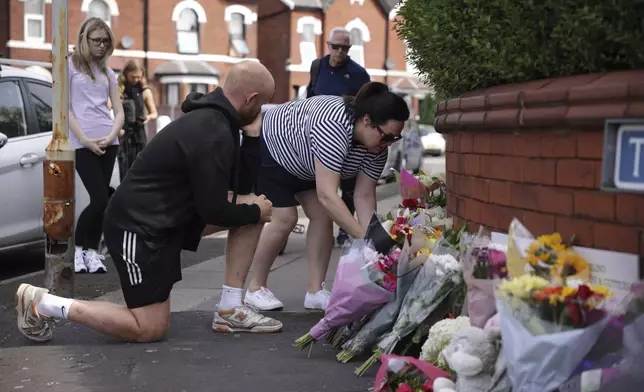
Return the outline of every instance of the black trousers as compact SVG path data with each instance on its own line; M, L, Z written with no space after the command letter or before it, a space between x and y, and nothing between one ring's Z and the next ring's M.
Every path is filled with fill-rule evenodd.
M340 184L340 188L342 192L342 199L349 210L352 214L355 212L354 197L355 188L356 184L357 176L355 177L341 180ZM341 233L345 233L341 228L340 231Z
M114 145L107 148L104 154L100 156L85 148L76 149L76 169L90 197L90 203L79 216L76 228L75 239L76 245L86 249L92 249L97 250L103 229L103 221L104 213L108 203L109 197L109 186L118 150L118 146Z

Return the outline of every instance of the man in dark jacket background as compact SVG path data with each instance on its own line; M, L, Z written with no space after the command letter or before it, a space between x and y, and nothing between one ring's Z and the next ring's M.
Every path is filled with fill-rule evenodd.
M39 343L51 339L52 332L41 316L67 319L111 336L134 342L150 342L165 338L170 320L170 293L174 283L182 279L180 257L182 249L196 250L203 233L229 229L226 253L226 275L220 302L213 321L213 330L220 332L246 331L267 333L280 331L283 325L279 321L263 316L242 304L242 291L264 222L270 221L272 204L265 197L251 194L259 159L260 110L273 96L275 84L268 70L258 62L246 61L233 66L227 75L225 86L205 95L197 93L189 95L181 106L185 114L165 127L138 156L127 176L111 198L105 214L104 236L106 245L119 274L126 306L106 302L74 300L49 294L46 289L24 284L17 291L18 328L24 336ZM240 146L240 127L244 136Z
M332 29L327 40L330 54L313 61L311 68L311 77L307 89L307 98L320 95L355 96L361 87L370 81L370 76L364 68L349 57L348 53L351 47L350 34L346 29L340 27ZM351 213L355 212L353 197L356 184L356 178L341 180L342 199ZM337 238L338 242L341 246L348 237L341 228Z

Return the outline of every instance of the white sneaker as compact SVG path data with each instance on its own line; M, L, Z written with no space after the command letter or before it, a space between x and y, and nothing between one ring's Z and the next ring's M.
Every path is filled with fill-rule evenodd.
M89 271L89 273L106 273L107 269L103 262L105 258L96 251L97 250L89 249L84 252L85 254L85 261Z
M283 303L277 299L275 295L271 291L265 287L261 287L260 290L253 292L247 290L246 295L245 293L244 303L260 310L261 311L266 311L279 310L283 308Z
M75 250L75 255L74 259L75 267L75 272L78 273L87 273L88 269L85 260L85 251L81 250L83 249L78 247Z
M312 310L325 310L331 295L329 291L325 289L325 285L323 282L322 286L322 290L312 294L312 293L307 292L305 297L304 304L305 309Z
M236 332L267 333L272 333L281 331L283 327L282 323L274 319L259 314L256 310L249 306L242 305L229 310L223 310L219 309L215 312L212 327L213 331L225 333Z
M37 304L41 299L44 294L48 293L47 289L37 287L27 284L21 284L18 289L15 295L15 306L17 313L17 326L21 334L26 338L34 342L43 343L52 339L53 334L51 328L39 314L36 309Z

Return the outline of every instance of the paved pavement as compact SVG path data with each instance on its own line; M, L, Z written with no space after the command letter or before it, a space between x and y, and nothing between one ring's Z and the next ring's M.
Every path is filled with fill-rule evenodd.
M0 391L20 390L37 392L44 391L205 391L256 390L258 381L262 383L261 389L300 392L330 391L337 392L365 392L372 384L375 368L361 379L352 374L355 364L340 364L335 361L335 350L320 344L314 348L311 358L307 360L307 353L292 347L294 340L306 332L322 316L322 312L308 312L303 309L307 267L303 235L292 234L285 254L276 261L268 284L285 304L284 311L270 314L285 323L283 333L270 335L230 334L215 334L210 329L213 308L218 301L224 274L224 260L222 255L225 238L215 236L205 239L199 253L186 252L187 259L183 260L183 280L176 285L172 295L172 321L168 341L154 344L124 344L64 321L56 323L54 341L44 345L34 345L27 342L16 332L12 306L9 301L18 282L0 286L0 296L3 300L0 310ZM79 276L78 283L83 299L96 297L122 303L121 290L103 291L112 284L103 281L116 279L111 267L110 273L98 279L96 275ZM388 186L379 191L378 210L385 211L399 203L398 186ZM332 283L339 252L336 248L327 281ZM31 277L34 283L40 283L42 276ZM307 220L302 217L301 222L306 226Z

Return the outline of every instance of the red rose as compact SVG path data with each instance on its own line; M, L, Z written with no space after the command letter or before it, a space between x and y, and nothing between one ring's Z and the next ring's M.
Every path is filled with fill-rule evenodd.
M413 391L412 387L408 384L406 383L402 383L404 384L400 384L396 390L396 392L413 392Z
M581 326L582 322L582 317L581 312L578 305L572 302L571 302L567 304L568 311L569 313L574 326Z
M577 296L578 296L580 300L584 301L588 299L593 296L594 293L592 291L587 285L580 285L578 288L577 292Z
M406 208L413 209L415 209L414 210L418 208L418 200L413 198L407 198L402 201L402 206Z
M426 380L421 387L421 390L425 392L433 392L433 385L431 381L430 380Z
M397 217L396 222L398 224L404 224L408 223L408 219L405 217Z

